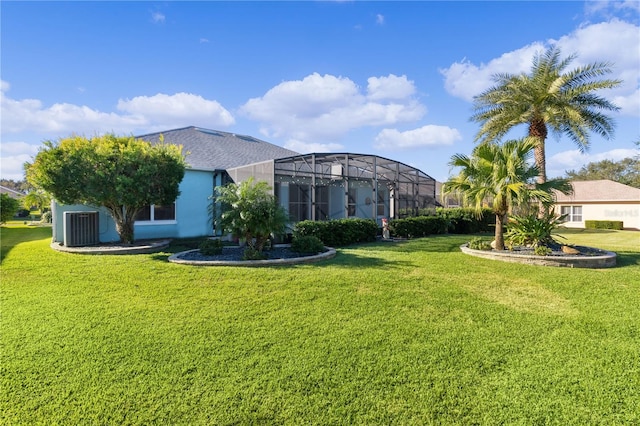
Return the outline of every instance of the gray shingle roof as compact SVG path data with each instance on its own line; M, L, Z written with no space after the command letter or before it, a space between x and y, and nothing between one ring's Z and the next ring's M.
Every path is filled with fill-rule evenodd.
M183 128L170 130L138 136L135 138L158 144L160 135L164 135L164 142L183 146L183 151L186 155L186 161L192 169L213 170L222 170L263 161L298 155L300 153L248 136L214 130L205 129L192 126Z

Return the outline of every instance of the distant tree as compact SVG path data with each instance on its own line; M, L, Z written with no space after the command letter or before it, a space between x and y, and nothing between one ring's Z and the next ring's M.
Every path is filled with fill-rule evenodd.
M528 125L528 135L535 138L537 142L534 152L535 163L538 168L538 183L546 182L546 166L545 143L549 129L558 135L566 134L583 153L589 148L590 136L589 132L594 132L606 138L610 137L614 130L614 122L605 112L619 110L617 106L597 94L601 89L613 88L621 84L620 80L601 79L605 75L611 73L608 63L593 63L564 72L576 57L575 53L561 60L561 51L553 46L543 54L535 57L529 74L499 74L492 76L497 84L474 98L474 113L471 120L482 124L475 139L481 143L499 140L513 128L521 124Z
M16 191L23 193L27 190L28 185L26 181L22 181L22 180L17 181L12 179L0 179L0 185L13 190Z
M628 185L633 187L640 188L640 162L638 158L633 158L629 157L616 162L609 160L605 160L589 163L577 171L573 170L566 171L566 178L569 180L575 180L579 181L607 179Z
M6 194L2 193L0 196L0 223L5 223L13 218L20 208L20 202Z
M184 176L186 164L182 152L182 147L163 143L152 145L148 142L137 140L133 137L124 137L108 134L89 139L79 136L62 139L56 142L48 141L44 142L45 147L36 156L33 162L25 164L26 175L28 182L50 194L58 201L65 204L85 204L105 207L114 219L117 231L123 243L130 243L134 241L134 220L139 211L146 206L153 204L167 205L174 202L179 194L179 185Z
M509 140L503 144L487 143L476 146L470 157L459 154L453 156L450 165L460 169L459 174L451 178L443 184L443 193L448 194L452 193L461 195L465 204L474 207L479 213L487 201L496 216L495 241L497 250L504 250L504 239L503 228L508 219L508 213L516 206L529 203L534 200L548 205L553 202L552 188L567 193L572 190L567 180L556 179L543 183L532 182L538 174L537 166L528 163L531 154L538 142L535 138L528 137L521 140Z
M221 204L221 213L216 219L225 232L230 232L233 236L244 240L249 249L258 253L262 252L267 241L272 234L280 235L284 233L288 218L284 210L277 202L271 193L269 185L263 181L256 182L252 177L238 184L232 183L216 189L215 202Z

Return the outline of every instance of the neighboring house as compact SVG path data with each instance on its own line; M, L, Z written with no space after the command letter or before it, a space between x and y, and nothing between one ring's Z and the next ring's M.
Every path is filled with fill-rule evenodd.
M183 146L188 166L180 186L180 194L175 203L169 206L150 206L139 215L134 228L135 239L184 238L222 234L214 228L208 211L215 188L231 182L242 182L250 177L268 182L281 205L286 209L294 223L301 220L324 220L353 217L370 218L381 222L382 217L397 218L401 210L435 207L435 180L419 170L404 164L378 156L346 153L301 154L249 136L193 127L178 129L138 136L142 140L158 143L162 134L164 142ZM53 217L53 241L64 242L64 211L98 211L99 242L111 242L119 240L114 223L106 210L90 206L61 205L54 202L52 207Z
M9 195L12 198L17 199L21 199L25 194L10 188L3 186L0 185L0 193Z
M586 220L605 220L622 221L624 229L635 229L640 230L640 189L629 186L609 180L596 180L592 181L572 181L573 194L567 195L556 192L555 212L562 215L566 214L565 227L584 228Z

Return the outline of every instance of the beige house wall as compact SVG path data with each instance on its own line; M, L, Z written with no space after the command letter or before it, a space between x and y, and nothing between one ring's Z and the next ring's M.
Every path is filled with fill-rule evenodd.
M562 206L582 206L582 221L566 222L563 226L574 228L585 228L585 220L605 220L622 221L624 229L635 229L640 230L640 201L637 203L622 203L614 204L584 203L576 202L572 203L562 202L558 202L555 208L555 213L560 214Z

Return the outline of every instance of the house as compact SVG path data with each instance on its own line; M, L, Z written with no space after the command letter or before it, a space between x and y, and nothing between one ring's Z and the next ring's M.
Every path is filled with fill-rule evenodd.
M378 156L348 153L321 153L301 154L249 136L195 127L185 127L136 137L156 144L163 138L165 143L182 145L188 167L180 187L180 194L175 203L169 206L149 206L139 214L134 226L135 239L186 238L222 234L212 223L209 210L216 187L232 182L240 182L252 177L256 180L268 182L279 202L287 211L293 223L303 220L324 220L353 217L374 219L381 223L381 218L397 218L402 211L436 206L435 180L421 171L405 164ZM54 202L52 207L53 219L53 241L62 243L65 237L64 212L98 211L97 229L99 242L113 242L119 239L113 220L105 210L94 206L62 205Z
M555 213L567 215L564 226L578 228L585 228L585 220L605 220L622 221L624 229L633 229L640 230L640 189L609 180L595 180L591 181L572 181L573 194L566 195L556 191Z
M0 185L0 193L5 194L6 194L10 197L16 199L21 199L25 194L11 188L10 188Z

